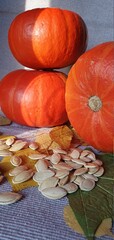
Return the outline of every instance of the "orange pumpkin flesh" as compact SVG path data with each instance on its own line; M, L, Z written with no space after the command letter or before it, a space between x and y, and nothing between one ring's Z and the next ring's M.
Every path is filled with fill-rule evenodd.
M87 143L91 145L95 148L102 151L107 152L113 152L114 127L114 79L113 81L114 73L114 42L108 42L101 44L83 54L72 67L69 73L66 85L66 97L65 95L66 103L66 108L69 119L72 125L79 136Z
M64 123L68 120L65 108L65 89L66 75L62 73L58 72L37 71L35 70L18 70L11 72L7 75L1 80L0 91L0 98L1 106L2 110L7 117L13 121L20 124L35 127L48 127L60 125Z
M87 31L86 26L82 18L77 14L73 12L67 10L63 10L58 8L45 8L41 9L34 9L26 11L16 16L16 17L11 24L8 35L9 44L11 51L14 56L21 64L30 68L37 69L45 69L60 68L65 67L74 63L81 54L86 50L87 42Z

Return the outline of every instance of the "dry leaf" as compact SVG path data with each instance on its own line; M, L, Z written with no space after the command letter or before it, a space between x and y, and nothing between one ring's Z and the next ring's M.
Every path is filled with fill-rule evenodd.
M11 185L13 190L17 192L21 190L29 187L38 186L38 184L34 181L31 179L23 183L15 184L12 183L12 178L13 177L9 176L9 171L14 168L10 162L10 157L4 157L0 163L0 169L2 173L6 178ZM35 151L30 149L31 148L26 148L28 149L24 149L19 151L14 154L17 156L23 157L22 158L22 164L28 164L26 165L30 168L33 168L34 170L34 165L36 162L36 160L30 160L28 157L29 154L34 152L35 154Z
M74 214L70 206L66 206L64 209L64 217L65 221L68 225L70 227L75 231L79 233L84 235L84 233L81 227L76 219ZM108 219L104 219L98 228L95 235L96 236L98 237L103 236L105 235L110 236L113 238L114 238L114 234L111 232L112 224L112 219L110 218L106 218Z
M69 149L69 147L70 147L73 136L73 133L71 129L65 125L61 125L63 126L55 127L51 130L49 134L52 140L56 142L58 144L59 144L62 149Z
M10 121L7 117L1 116L0 117L0 126L10 125L11 123L11 119Z
M60 147L57 143L52 140L49 134L50 133L42 133L39 135L37 135L35 140L38 144L40 148L41 149L45 149L50 150L55 148Z

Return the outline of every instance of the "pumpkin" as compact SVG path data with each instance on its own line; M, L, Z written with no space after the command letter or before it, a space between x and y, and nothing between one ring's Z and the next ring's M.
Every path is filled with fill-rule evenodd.
M105 42L100 44L89 50L81 56L79 58L69 71L68 78L66 84L66 92L65 96L66 106L68 117L78 136L82 139L88 144L99 150L106 152L113 152L114 126L114 42Z
M13 55L21 64L30 68L37 69L47 69L60 68L68 66L74 63L79 56L86 50L87 42L87 29L85 24L82 18L78 14L71 11L57 8L37 8L35 9L29 10L21 13L15 17L11 24L9 28L8 35L9 46Z
M0 89L0 98L1 108L4 114L11 120L19 124L35 127L49 127L63 124L65 122L68 120L67 114L65 108L65 93L66 75L60 72L43 71L31 70L27 70L19 69L21 70L16 70L9 73L1 80Z

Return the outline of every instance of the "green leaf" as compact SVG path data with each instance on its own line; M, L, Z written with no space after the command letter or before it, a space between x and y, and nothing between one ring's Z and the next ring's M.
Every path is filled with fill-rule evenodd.
M105 170L105 172L103 176L99 178L99 180L96 185L96 186L93 190L89 192L84 192L86 191L79 190L75 193L71 194L68 195L69 204L73 211L77 220L82 228L88 240L93 240L97 229L101 223L105 218L110 218L114 219L114 155L108 154L103 155L96 156L103 161L103 165Z

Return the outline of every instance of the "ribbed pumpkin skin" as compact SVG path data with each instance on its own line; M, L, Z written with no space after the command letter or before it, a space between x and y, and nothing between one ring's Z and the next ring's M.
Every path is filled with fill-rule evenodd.
M92 146L97 149L106 152L113 152L113 147L114 141L113 143L114 135L114 42L107 42L97 46L83 54L72 67L69 73L66 85L66 93L65 97L66 101L66 108L69 119L72 125L77 133L84 141ZM100 108L96 111L92 108L90 108L90 100L92 96L96 96L101 100L102 104ZM93 107L98 107L97 102L96 106Z
M8 118L17 123L24 125L35 127L49 127L59 125L64 123L68 120L65 108L65 87L66 77L63 73L57 72L51 72L31 70L20 70L22 69L11 72L7 75L1 80L0 91L0 98L1 108L4 113Z
M63 10L58 8L44 8L42 9L34 9L26 11L16 16L16 17L11 24L9 30L8 34L9 46L13 55L21 64L30 68L37 69L45 69L60 68L68 66L74 63L81 54L86 50L87 42L87 31L85 23L79 15L73 12L67 10Z

